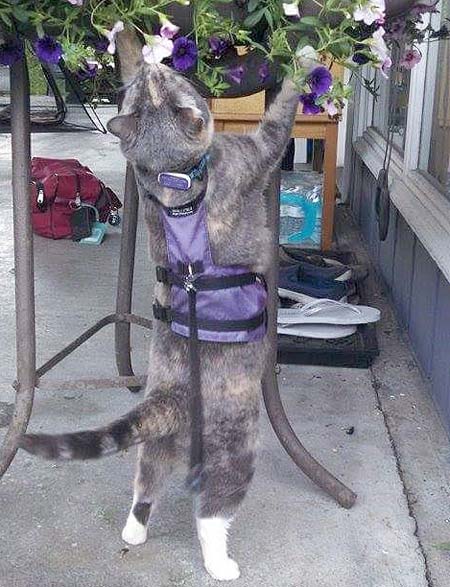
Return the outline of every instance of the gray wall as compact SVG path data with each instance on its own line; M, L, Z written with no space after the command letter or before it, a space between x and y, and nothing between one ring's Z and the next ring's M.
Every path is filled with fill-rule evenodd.
M385 282L395 307L399 321L406 330L424 375L431 382L430 386L435 404L450 433L450 285L397 210L391 205L390 224L387 239L381 243L378 237L375 207L375 179L359 157L355 156L353 179L350 191L350 201L354 216L359 225L370 250L370 254Z

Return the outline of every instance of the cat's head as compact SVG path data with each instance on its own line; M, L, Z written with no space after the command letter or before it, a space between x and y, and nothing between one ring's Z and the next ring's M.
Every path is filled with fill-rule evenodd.
M162 64L151 64L142 63L137 68L135 74L127 85L120 114L108 122L108 131L120 138L122 151L127 159L137 166L155 173L166 171L186 171L198 162L208 149L211 143L213 132L213 119L206 102L196 91L188 80Z

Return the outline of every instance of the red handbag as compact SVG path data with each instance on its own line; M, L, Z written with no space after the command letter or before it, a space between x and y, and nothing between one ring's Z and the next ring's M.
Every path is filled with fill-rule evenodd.
M100 222L105 222L109 220L113 225L118 217L117 211L123 206L116 194L96 177L88 167L84 166L76 159L54 159L34 157L31 163L31 175L32 225L35 233L45 237L54 239L73 238L74 234L72 218L74 213L82 207L93 207L97 210Z

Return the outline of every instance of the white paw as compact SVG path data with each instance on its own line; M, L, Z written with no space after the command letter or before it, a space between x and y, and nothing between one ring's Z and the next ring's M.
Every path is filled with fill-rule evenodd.
M122 539L127 543L131 545L138 545L142 544L146 541L147 537L147 528L138 522L134 515L130 514L128 517L127 522L122 532Z
M238 579L240 575L240 570L238 565L235 561L230 558L226 558L218 560L210 561L205 562L205 567L208 573L215 579L221 581L229 581Z

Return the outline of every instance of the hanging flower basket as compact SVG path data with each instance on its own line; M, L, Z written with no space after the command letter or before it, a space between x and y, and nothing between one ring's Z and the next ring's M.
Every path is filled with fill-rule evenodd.
M330 69L334 63L350 69L371 91L375 89L359 73L361 66L366 65L386 76L392 64L390 50L394 44L404 47L400 65L408 69L421 59L416 44L430 37L444 36L448 31L434 31L428 23L427 13L436 11L435 5L417 4L407 0L392 0L387 11L396 18L387 19L384 0L190 0L171 1L167 0L12 0L0 5L2 43L0 47L0 64L11 65L22 56L23 45L17 38L22 35L29 39L38 58L47 63L57 63L63 57L67 66L83 80L94 78L101 67L111 61L116 49L117 35L126 28L135 29L143 41L142 58L149 63L166 62L178 71L195 78L203 86L204 94L232 96L245 95L271 86L285 75L289 76L300 89L304 114L313 114L326 111L332 116L338 116L351 90L339 79L334 79Z

